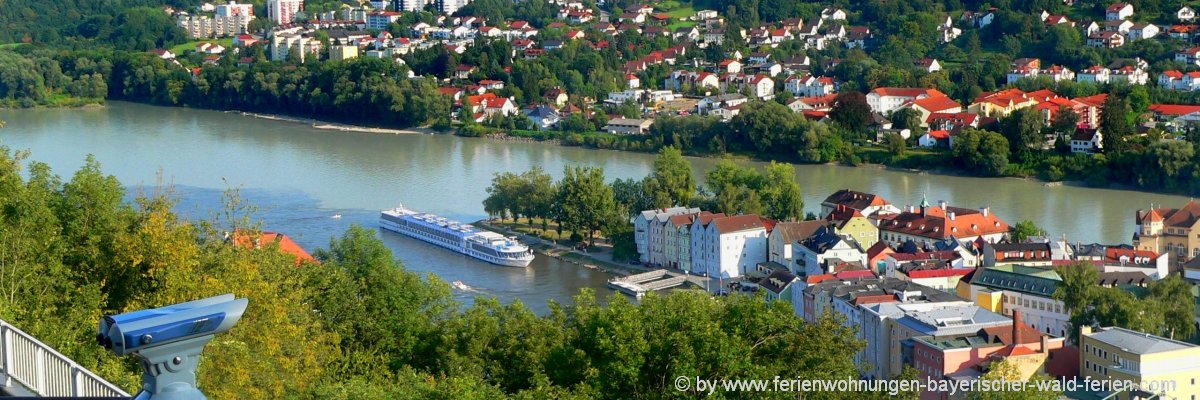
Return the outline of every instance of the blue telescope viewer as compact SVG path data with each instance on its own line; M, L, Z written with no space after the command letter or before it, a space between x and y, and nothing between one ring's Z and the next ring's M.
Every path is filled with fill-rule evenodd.
M248 304L248 299L236 298L232 293L204 299L157 308L104 317L99 323L98 343L119 356L131 354L139 358L143 370L142 389L135 395L134 400L197 400L207 398L196 387L196 370L201 350L215 335L231 329L242 316Z

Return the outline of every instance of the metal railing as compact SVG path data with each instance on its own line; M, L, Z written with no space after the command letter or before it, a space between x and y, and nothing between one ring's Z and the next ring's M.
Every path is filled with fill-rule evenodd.
M12 380L39 396L70 397L130 397L130 395L111 383L101 378L33 337L0 319L0 377L2 386L11 387Z

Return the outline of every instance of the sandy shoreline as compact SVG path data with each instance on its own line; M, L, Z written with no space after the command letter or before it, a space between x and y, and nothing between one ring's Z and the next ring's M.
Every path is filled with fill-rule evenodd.
M357 132L381 134L431 134L435 132L432 129L424 128L392 129L388 128L373 128L354 125L334 123L307 118L303 118L271 114L265 114L240 111L224 111L225 113L238 114L243 116L276 121L296 123L308 125L314 129L329 130L348 132Z

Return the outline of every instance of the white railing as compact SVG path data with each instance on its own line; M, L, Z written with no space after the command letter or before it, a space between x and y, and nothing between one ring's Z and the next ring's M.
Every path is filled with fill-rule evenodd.
M37 396L74 397L130 397L130 395L29 335L4 321L0 320L0 376L7 382L0 382L4 386L11 386L11 381L15 381Z

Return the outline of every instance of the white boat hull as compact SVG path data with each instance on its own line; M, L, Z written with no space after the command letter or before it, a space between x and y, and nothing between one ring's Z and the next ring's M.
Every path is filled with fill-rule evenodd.
M413 231L386 220L380 220L380 227L385 230L396 233L444 248L444 249L469 256L476 259L497 265L509 267L527 267L535 257L531 256L519 258L505 258L497 257L482 253L472 250L463 243L453 243L423 235L419 232Z

